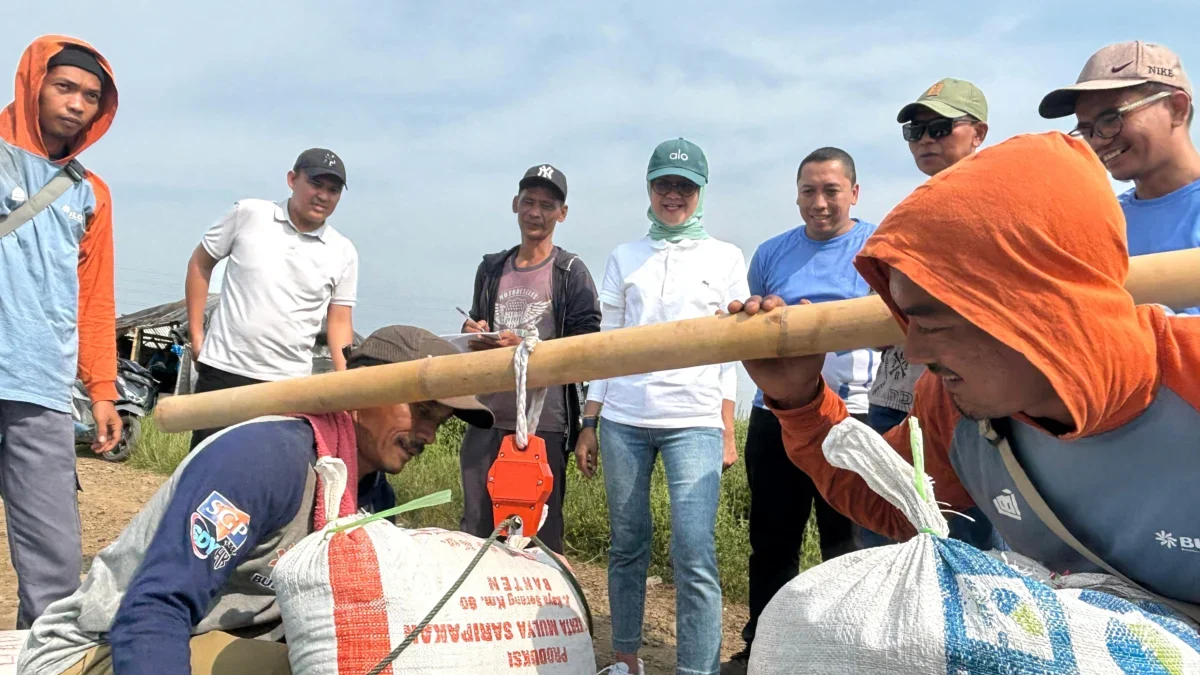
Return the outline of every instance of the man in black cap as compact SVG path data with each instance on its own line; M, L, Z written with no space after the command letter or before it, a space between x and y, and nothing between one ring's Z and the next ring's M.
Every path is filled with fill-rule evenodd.
M342 159L330 150L315 147L300 154L286 180L293 193L288 200L277 202L258 199L241 200L208 230L189 261L186 278L186 298L191 351L198 372L195 393L310 375L312 371L314 349L323 324L335 371L346 368L340 348L353 342L352 311L357 295L358 255L354 245L328 223L346 186L346 170ZM228 258L220 300L207 327L205 314L212 271L220 260ZM194 431L191 442L192 450L218 429Z
M515 331L536 330L540 340L599 332L601 317L597 292L589 270L579 257L553 244L555 227L567 218L567 180L559 169L546 163L528 168L511 203L521 234L520 246L485 256L477 269L470 318L462 327L465 332L477 333L500 332L500 337L482 337L470 343L472 349L487 349L519 345L521 339ZM487 488L487 475L504 437L516 432L516 393L510 390L483 398L498 419L492 430L468 429L460 451L464 496L463 532L487 537L494 529L491 500ZM554 551L563 553L563 529L562 508L566 474L566 454L573 446L580 427L581 408L578 386L570 385L548 389L536 434L546 441L548 461L554 478L553 492L548 502L546 520L538 535Z
M339 460L348 468L350 485L358 484L356 505L343 503L340 516L362 510L378 513L394 506L395 496L382 474L397 474L434 442L438 428L452 415L485 429L494 422L489 409L473 396L312 416L258 418L214 436L183 463L115 541L95 558L86 580L75 594L52 604L34 625L17 664L20 675L94 675L204 672L221 675L289 673L287 649L271 575L282 554L314 530L314 519L324 520L315 503L323 485L314 465ZM410 361L456 353L454 346L427 331L409 326L390 326L375 331L347 356L348 369Z

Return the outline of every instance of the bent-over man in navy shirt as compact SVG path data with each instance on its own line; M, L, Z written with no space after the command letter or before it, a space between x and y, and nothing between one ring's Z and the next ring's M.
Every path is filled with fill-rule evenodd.
M391 507L396 499L382 474L397 474L435 440L437 428L454 414L472 425L488 428L494 422L491 412L473 396L308 417L263 417L229 428L205 440L182 464L115 541L95 558L86 580L75 594L51 605L34 624L17 666L20 675L167 674L210 673L224 675L289 673L287 651L271 578L274 565L290 547L313 531L318 478L313 467L319 456L341 458L359 484L357 509L375 512ZM422 329L393 325L376 331L347 356L348 369L457 353L451 344Z

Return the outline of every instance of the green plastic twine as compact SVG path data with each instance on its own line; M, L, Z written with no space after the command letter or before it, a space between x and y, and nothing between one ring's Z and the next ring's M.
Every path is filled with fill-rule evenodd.
M354 522L336 527L327 531L326 536L362 526L368 523L403 513L444 504L450 502L452 498L452 491L448 489L407 502L407 503L372 515Z
M909 416L910 430L910 445L913 459L914 473L914 484L917 492L921 499L927 502L931 499L926 495L923 450L923 438L918 418Z
M918 418L909 416L910 430L910 445L912 453L914 472L913 477L916 490L919 496L926 502L931 501L925 490L925 479L923 449L923 437ZM937 536L937 532L929 528L919 528L919 533L923 533Z

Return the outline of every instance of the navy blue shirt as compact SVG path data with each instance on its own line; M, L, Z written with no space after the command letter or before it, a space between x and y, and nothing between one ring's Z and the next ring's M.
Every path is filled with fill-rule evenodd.
M310 469L316 458L314 435L309 423L293 420L252 423L229 430L200 448L177 472L173 491L164 505L157 499L146 506L164 512L124 593L108 634L115 672L134 674L190 671L189 641L193 630L204 621L204 629L227 630L256 627L251 618L274 604L269 572L284 550L312 530L312 503L303 503ZM382 473L375 472L358 481L359 507L374 512L395 506L395 494ZM127 530L129 545L136 545L137 534Z

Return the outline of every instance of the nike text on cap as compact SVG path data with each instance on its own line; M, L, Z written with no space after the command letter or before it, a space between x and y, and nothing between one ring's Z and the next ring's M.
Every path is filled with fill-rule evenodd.
M298 172L303 171L312 178L324 175L331 175L339 178L344 186L346 185L346 177L345 166L340 157L330 150L322 148L313 148L305 151L299 155L294 165L293 171Z
M915 102L905 105L897 115L897 121L901 123L909 122L922 109L926 109L942 117L953 118L969 115L982 122L987 122L988 106L984 94L977 86L968 81L951 78L945 78L929 87Z
M1088 60L1080 74L1075 85L1058 89L1045 96L1039 107L1040 116L1049 119L1060 118L1074 114L1076 101L1080 92L1125 88L1151 82L1167 85L1181 89L1191 97L1192 89L1179 57L1165 46L1139 41L1113 44L1103 47Z
M564 174L554 166L547 164L540 164L529 168L519 183L519 191L531 186L540 184L550 186L558 192L562 201L566 202L567 188L567 181Z

